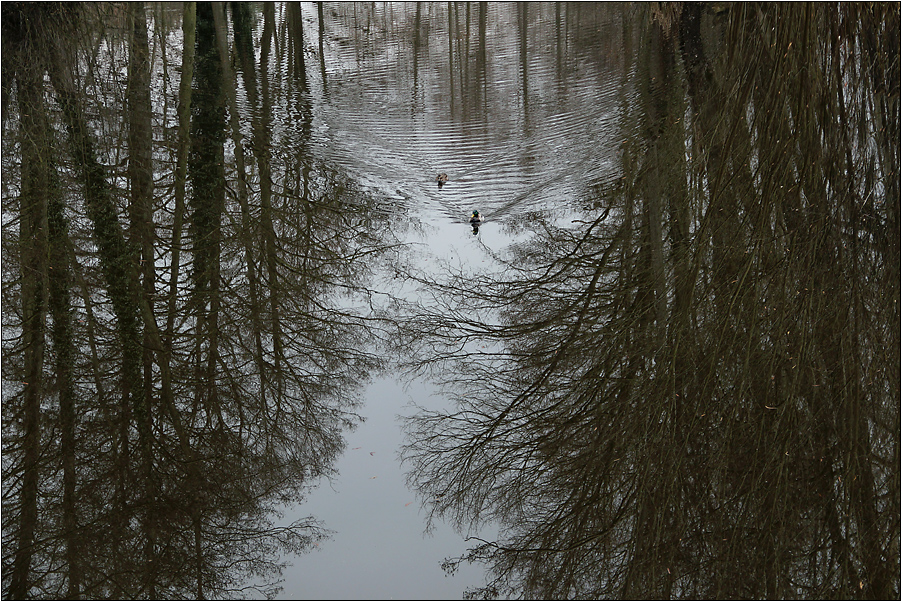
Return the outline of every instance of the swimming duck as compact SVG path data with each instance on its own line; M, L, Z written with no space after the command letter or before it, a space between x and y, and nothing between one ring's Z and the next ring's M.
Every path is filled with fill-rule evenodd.
M483 221L483 217L481 213L477 210L473 210L469 221L475 235L479 233L479 228Z
M436 178L437 183L438 181L438 187L440 188L448 181L448 177L446 173L440 173Z

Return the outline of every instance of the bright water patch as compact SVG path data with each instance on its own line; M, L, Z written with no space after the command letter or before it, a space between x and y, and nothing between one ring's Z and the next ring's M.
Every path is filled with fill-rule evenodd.
M422 12L418 23L415 6L405 5L362 11L360 7L337 6L325 27L325 77L314 83L328 92L314 97L314 147L326 162L336 165L379 193L403 199L422 216L465 222L472 208L480 209L489 223L525 212L560 207L588 196L592 184L613 177L617 154L615 113L622 93L623 63L616 55L605 61L596 60L597 48L577 44L586 33L579 24L563 34L551 26L556 12L531 6L528 26L525 30L514 7L492 7L486 32L479 32L477 8L452 27L452 42L449 46L449 20L432 6ZM612 21L600 21L583 29L613 31ZM434 178L441 172L447 173L450 181L440 188Z

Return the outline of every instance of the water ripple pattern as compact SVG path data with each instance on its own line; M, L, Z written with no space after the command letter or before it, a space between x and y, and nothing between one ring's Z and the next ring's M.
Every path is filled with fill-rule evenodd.
M583 30L573 27L564 34L543 39L538 32L556 32L555 27L534 27L535 22L557 18L554 9L539 3L526 6L490 5L492 26L481 32L476 7L469 16L454 9L450 18L445 5L427 3L418 20L414 4L378 6L332 5L325 23L326 86L314 110L316 144L325 159L347 171L365 185L403 201L426 216L440 214L453 221L466 220L471 209L480 209L489 221L505 219L510 214L573 205L589 194L591 184L612 177L617 161L617 113L622 97L625 66L617 55L580 50L582 36L621 35L617 18L581 19ZM449 182L440 188L435 179L440 171L448 174ZM317 22L312 16L307 22L315 29Z

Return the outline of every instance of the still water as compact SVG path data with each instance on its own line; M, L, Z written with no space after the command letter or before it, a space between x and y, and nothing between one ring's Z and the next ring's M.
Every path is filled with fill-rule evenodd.
M7 598L133 598L438 599L899 598L900 518L900 114L899 5L842 6L456 2L452 3L142 3L57 7L5 3L3 19L3 595Z
M319 154L392 201L399 222L416 222L417 231L405 233L420 270L441 274L444 264L464 268L476 283L499 268L493 258L516 240L515 224L533 212L568 213L568 206L591 197L591 185L616 173L616 115L626 65L614 50L620 35L620 11L571 7L569 20L555 5L530 5L523 25L523 6L494 4L451 6L453 32L449 36L449 6L428 4L334 6L326 9L324 51L326 70L317 85L326 87L314 108L313 137ZM463 555L468 545L461 536L496 537L495 525L459 535L442 521L427 534L421 496L406 487L397 456L403 442L401 426L415 404L436 407L450 406L447 398L419 379L408 388L380 380L364 393L366 423L348 437L348 450L340 460L336 481L313 492L300 510L323 519L337 534L286 571L284 598L332 598L458 599L467 588L484 584L484 568L478 563L449 576L439 566L444 559ZM482 213L485 220L476 236L467 221L474 208ZM306 18L316 32L317 16L313 6ZM435 176L445 172L450 180L440 188ZM477 382L487 377L477 373L460 377ZM581 48L583 38L595 38L595 42ZM386 228L402 227L390 218Z

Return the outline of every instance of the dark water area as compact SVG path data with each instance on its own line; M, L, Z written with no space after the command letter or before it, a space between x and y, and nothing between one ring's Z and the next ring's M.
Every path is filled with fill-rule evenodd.
M2 593L4 598L569 599L900 599L900 4L328 3L6 3L2 7Z

